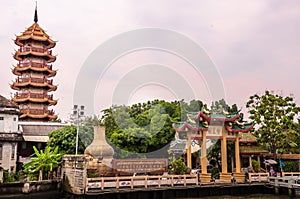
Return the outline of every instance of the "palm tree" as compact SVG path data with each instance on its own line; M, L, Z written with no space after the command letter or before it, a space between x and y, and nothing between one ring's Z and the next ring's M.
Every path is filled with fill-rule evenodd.
M61 162L60 162L62 155L63 154L58 153L58 147L56 147L53 151L51 150L52 148L48 146L45 148L44 153L41 149L40 152L38 150L34 145L33 148L35 152L36 157L31 158L31 161L26 163L25 162L23 166L24 168L24 172L30 174L35 174L39 173L39 178L37 179L42 180L43 178L43 174L49 171L51 171L52 172L54 168L58 166Z

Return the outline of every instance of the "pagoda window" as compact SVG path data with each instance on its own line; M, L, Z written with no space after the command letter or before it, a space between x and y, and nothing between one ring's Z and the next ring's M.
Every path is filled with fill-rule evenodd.
M44 60L40 59L34 59L35 62L43 64L44 62Z
M44 47L38 44L32 44L32 47L38 48L42 48Z
M44 107L39 104L31 104L30 108L37 109L44 109L42 108Z

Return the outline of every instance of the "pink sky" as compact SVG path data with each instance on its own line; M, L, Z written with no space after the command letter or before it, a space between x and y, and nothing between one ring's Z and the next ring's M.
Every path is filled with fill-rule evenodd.
M113 36L136 29L150 27L172 30L189 37L203 47L215 65L223 81L226 99L230 105L236 103L246 113L245 104L251 94L263 93L265 89L273 90L286 95L293 94L298 105L300 100L299 78L300 70L300 44L299 40L300 30L300 3L296 0L285 1L273 0L257 0L247 1L239 0L219 1L209 0L194 1L166 0L162 2L156 1L135 1L131 0L123 1L101 1L97 0L77 1L66 0L62 1L54 0L40 0L38 4L39 25L58 43L53 52L58 55L57 60L53 65L58 71L53 83L58 84L58 89L53 95L59 100L54 109L64 121L72 110L74 88L77 76L84 62L93 50ZM112 65L101 80L95 92L94 114L99 114L101 109L107 108L112 102L111 97L114 89L124 76L134 69L146 64L153 63L169 66L181 75L195 91L195 96L210 104L208 92L205 86L205 78L195 75L189 65L178 58L167 53L141 51L124 56ZM34 0L17 0L7 1L1 0L1 8L0 55L1 79L0 94L9 98L14 91L8 86L16 77L10 72L13 65L17 63L12 56L17 47L12 40L32 24L35 4ZM130 93L129 103L157 98L169 100L176 99L167 86L163 87L153 85L140 87Z

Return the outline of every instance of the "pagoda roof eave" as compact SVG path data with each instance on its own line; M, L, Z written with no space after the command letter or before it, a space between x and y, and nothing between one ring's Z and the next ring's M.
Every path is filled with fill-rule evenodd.
M34 71L43 72L47 72L48 76L48 77L52 77L56 75L57 71L58 70L51 70L47 68L38 68L29 66L27 67L22 68L17 66L12 70L13 74L20 76L21 76L21 72L30 70Z
M254 125L252 124L245 124L245 127L244 128L240 127L232 128L227 125L225 125L226 129L230 132L234 132L233 133L237 132L241 132L246 133L250 131L254 128Z
M19 87L15 86L14 82L13 84L10 85L10 87L14 90L20 91L19 90L21 89Z
M17 103L29 101L31 102L46 103L50 105L55 105L57 104L57 100L50 100L46 98L38 99L40 98L33 98L27 97L29 98L13 98L12 100Z
M20 35L22 36L17 36L16 41L15 39L15 44L19 46L23 46L25 42L23 44L23 41L30 40L30 39L36 41L43 42L47 42L46 48L47 47L49 49L54 48L56 46L56 42L55 42L49 38L39 36L25 35Z
M34 87L38 87L43 88L41 87L46 87L48 88L48 92L54 91L58 88L57 87L56 85L52 85L45 83L41 83L27 82L17 83L19 82L14 82L11 86L12 89L16 90L20 90L20 87L26 87L30 86Z
M175 123L172 124L173 129L177 132L186 131L186 128L193 131L205 131L209 130L207 128L203 128L195 127L193 125L186 122L175 122L181 126L176 127Z
M176 122L175 124L174 122L172 126L174 130L178 132L182 131L186 131L186 128L193 131L208 131L208 128L204 127L196 127L191 124L190 124L186 122ZM253 129L255 125L249 124L245 126L247 127L245 128L231 128L227 125L225 125L226 130L228 130L230 132L237 133L239 132L246 133Z
M58 119L56 118L59 116L55 115L43 114L39 115L26 113L27 114L22 114L20 117L20 119L32 118L33 119L44 119L48 118L52 120Z
M229 117L224 115L224 117L219 117L216 115L209 116L200 111L194 119L195 121L199 119L201 117L203 117L205 120L210 121L221 121L228 122L237 120L240 116L240 114L234 115L235 116L230 115ZM213 116L215 117L212 117Z
M31 39L37 41L43 42L47 42L48 43L46 47L51 48L55 47L56 43L56 42L51 39L49 35L41 28L37 22L35 22L20 35L16 37L15 43L20 46L25 45L21 42Z
M16 51L16 52L14 56L15 59L19 61L22 61L23 60L22 56L32 55L34 56L47 58L47 63L50 63L55 61L56 60L56 56L45 53L37 52L29 51L19 52L21 51Z

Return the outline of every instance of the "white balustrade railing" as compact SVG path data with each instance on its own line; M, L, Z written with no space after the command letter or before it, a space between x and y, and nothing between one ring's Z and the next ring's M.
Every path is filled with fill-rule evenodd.
M196 175L167 175L165 176L129 176L111 177L86 178L86 192L87 193L92 190L98 190L111 189L130 188L132 189L136 187L141 187L145 188L152 187L171 186L172 187L176 185L178 185L185 186L195 184L193 185L198 185L198 176Z

